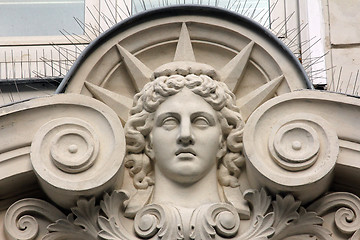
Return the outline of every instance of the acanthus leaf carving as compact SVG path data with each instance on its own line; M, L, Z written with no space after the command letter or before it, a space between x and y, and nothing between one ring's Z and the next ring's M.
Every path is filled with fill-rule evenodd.
M249 203L251 207L250 227L244 232L239 232L241 221L238 213L232 205L225 203L206 204L194 209L189 222L182 220L182 210L174 206L166 204L150 204L141 209L137 214L133 222L133 231L126 227L124 214L125 204L129 197L125 191L115 191L111 194L105 193L100 205L95 205L95 198L87 200L83 198L77 201L77 206L71 209L72 213L66 217L57 208L42 200L34 199L28 199L20 200L8 209L5 220L5 229L9 239L22 239L31 240L35 239L52 240L96 240L100 239L109 240L168 239L185 240L187 234L183 232L185 224L190 227L188 238L194 240L215 239L255 240L310 239L328 240L333 239L332 232L324 226L322 216L333 213L336 227L340 230L337 234L342 234L341 239L357 240L360 233L359 227L360 199L352 193L332 193L321 198L315 202L306 209L290 194L283 197L278 194L272 202L270 197L265 190L246 190L244 197ZM48 223L47 232L44 226L44 221ZM38 224L38 217L43 221Z
M255 190L248 190L244 193L244 197L250 204L252 206L251 223L249 230L240 236L238 240L265 240L274 234L274 230L272 226L274 219L273 213L267 213L270 206L271 201L271 197L267 195L264 189L259 190L261 191Z
M277 200L272 203L274 211L275 221L274 220L275 235L269 239L275 240L279 240L294 236L301 236L301 239L313 239L312 236L316 236L320 240L327 240L331 239L331 232L322 226L323 219L314 212L307 212L302 206L300 208L301 202L295 200L292 195L288 195L283 198L277 194L276 199Z
M300 201L296 201L292 195L288 195L283 198L281 196L277 195L276 196L276 201L273 201L272 205L274 209L275 217L273 226L275 229L275 235L284 230L288 225L290 223L295 220L300 216L297 212L298 208L300 207L301 203Z
M209 167L200 167L203 174L194 172L191 179L198 177L207 180L198 189L206 189L207 185L215 187L207 189L214 197L210 202L230 201L234 206L240 206L239 212L248 213L246 204L243 204L242 198L238 196L241 168L243 167L243 153L246 155L247 164L247 176L251 176L250 185L269 188L274 193L280 191L294 193L303 203L308 203L327 191L333 176L333 171L337 163L340 144L351 139L346 133L344 139L339 139L333 122L324 118L329 115L309 111L307 114L303 107L300 105L301 112L296 107L293 113L279 114L280 118L264 116L270 112L269 109L275 106L276 111L280 109L279 104L285 102L282 106L287 109L292 105L288 104L294 95L284 97L283 99L276 98L271 104L268 101L248 118L247 126L253 126L254 129L245 130L244 140L242 138L242 122L247 119L256 107L253 107L246 114L242 111L239 118L225 115L230 112L214 102L206 101L213 109L209 113L216 119L220 116L212 113L223 111L224 121L227 116L229 119L228 123L235 126L233 129L240 133L225 133L229 137L228 145L222 143L224 150L233 152L222 159L212 158L218 154L205 154L205 157L202 159L197 152L199 150L186 147L169 153L173 155L191 155L201 160L209 160ZM219 18L215 27L208 27L214 24L205 18L200 18L200 22L193 20L188 16L188 9L186 15L176 17L176 21L170 20L168 24L178 25L182 21L182 32L179 37L178 45L173 63L161 65L154 73L141 60L150 61L152 67L157 66L167 58L168 52L174 53L166 48L174 45L173 36L177 34L164 34L167 38L155 40L152 38L153 43L146 43L146 48L129 44L129 51L119 46L133 39L129 37L112 37L107 46L116 46L124 63L112 64L117 67L110 67L101 73L106 76L106 80L98 75L95 82L112 90L106 93L120 91L123 94L122 87L127 85L111 81L119 78L115 75L123 71L118 67L125 64L129 74L124 75L132 78L136 92L150 80L158 78L160 83L162 78L174 79L169 75L180 75L185 82L196 77L187 75L198 75L199 78L204 80L204 89L210 89L205 85L212 82L212 80L221 80L230 85L231 90L237 89L240 82L245 83L242 75L245 70L254 71L246 67L248 63L252 68L260 70L261 74L264 75L262 79L272 79L273 76L281 75L287 81L273 93L268 87L280 84L275 79L266 87L270 94L265 96L264 88L257 88L262 91L262 99L252 98L251 105L259 105L264 99L303 87L308 84L291 80L291 79L306 80L306 76L297 73L304 73L297 65L288 65L288 57L282 57L282 51L278 55L277 50L283 50L282 46L279 47L276 41L262 41L261 36L254 35L254 28L250 21L251 31L240 31L240 35L227 33L225 39L238 39L242 44L226 44L228 50L237 51L238 48L230 49L232 46L246 46L221 70L219 79L216 76L216 71L209 65L195 64L195 55L188 58L193 53L189 32L186 30L186 21L193 25L190 32L198 37L193 40L202 42L193 45L213 46L209 49L224 48L217 38L223 34L223 29L226 26L226 32L237 32L236 29L229 31L229 22L221 22ZM96 196L113 186L125 152L121 125L116 116L110 111L106 121L98 121L94 126L104 126L110 123L111 127L103 137L100 133L106 132L101 128L92 127L86 120L89 116L93 124L94 117L84 114L84 116L59 116L44 124L36 134L31 147L31 162L39 180L48 197L66 209L74 205L79 196L95 196L94 190L96 189ZM279 194L272 203L265 191L249 191L245 199L252 203L250 227L244 234L238 233L240 219L234 210L226 204L220 203L203 205L205 199L207 202L210 199L201 191L189 200L197 200L204 195L204 200L192 205L191 211L194 211L195 221L190 223L194 231L190 233L190 238L195 240L223 237L237 240L264 240L269 238L274 240L285 238L300 239L316 236L318 239L329 239L331 234L328 230L322 226L324 220L318 216L322 212L323 214L331 208L342 207L335 212L335 223L343 234L353 234L352 239L359 237L359 209L358 198L354 204L351 200L348 203L335 198L329 198L328 210L325 205L313 212L301 207L301 202L296 200L292 195L282 197ZM154 181L144 181L144 177L137 181L138 186L140 183L147 183L148 186L142 186L141 189L150 188L145 192L147 197L135 203L138 208L129 207L131 205L126 203L129 198L125 192L114 192L110 195L106 194L99 207L96 205L93 197L90 201L81 198L67 219L61 218L47 227L49 233L44 237L48 239L102 239L125 240L125 239L138 239L136 236L148 239L184 239L189 237L183 234L182 225L189 226L189 221L186 220L183 223L181 209L176 207L184 203L182 200L172 202L168 200L163 201L175 205L151 204L152 199L155 203L162 202L165 196L153 197L150 185L156 186L160 191L154 191L154 194L161 192L158 182L154 185ZM70 73L68 79L74 76L84 75L89 81L87 85L94 83L95 78L87 78L111 61L102 61L110 56L118 62L119 57L114 57L112 49L107 49L107 54L100 54L97 50L96 58L90 58L91 54L85 54L83 63L79 64L90 70L89 74L84 74L84 70ZM24 231L24 238L28 239L38 238L38 228L39 228L35 218L26 214L15 219L18 230ZM211 141L203 133L198 136L204 140L198 149L213 150L216 153L219 146L219 134L223 129L211 132ZM145 125L152 124L144 119L151 119L143 115L139 122L135 122L133 129L139 129L139 135L133 138L150 140L155 135L148 135L152 131L150 128L140 126L139 122L143 121ZM130 35L144 36L142 31L158 30L157 24L162 21L155 21L154 12L145 26L136 27L137 34ZM217 196L217 184L208 184L209 181L203 175L211 173L209 179L216 179L216 170L225 172L217 175L223 179L217 180L224 189L224 196ZM126 219L125 206L136 211L130 211L135 217L133 230L126 229L123 222L132 220ZM199 101L189 101L201 95L194 91L189 95L177 93L178 100L187 100L192 103L198 103ZM208 59L205 61L220 66L228 57L224 55L222 61L211 61L207 54L204 55L197 52L208 52L196 50L195 52L200 55L199 59ZM172 172L166 176L171 181L173 173L178 175L177 183L183 186L189 183L178 177L186 171ZM98 175L86 182L79 181L85 179L84 175L89 175L87 171L92 170L94 173L104 173L101 178ZM151 162L149 158L148 169L160 162L159 159L163 154L158 153L157 157L149 157L157 160ZM159 143L160 149L166 150L165 145L175 139L176 134L170 135L170 140ZM107 142L113 142L107 154L102 153L107 144L99 145L105 138ZM154 176L150 170L141 171L140 174L133 178L136 180L141 174L147 177ZM165 57L160 60L153 55L157 49L164 48L160 51ZM310 95L300 101L308 103L319 97ZM148 155L147 149L137 149L132 153ZM75 134L80 141L77 144L68 144ZM76 152L85 154L69 162L69 156L76 156ZM62 181L65 178L54 178L65 174L66 178L73 178L73 181ZM201 110L205 106L210 107L203 102L205 105L197 105L195 115L198 115L198 108ZM172 192L174 195L173 199L180 196L173 193L182 193L176 187ZM168 135L161 132L157 135L157 141ZM195 29L207 24L205 33ZM190 116L193 121L194 112L185 112L184 117ZM94 68L89 67L85 60L88 56ZM56 167L53 175L42 174L49 173L54 164ZM71 84L69 91L73 91L72 86L79 88L79 83ZM253 89L246 84L238 89ZM269 59L281 59L273 65ZM171 32L174 27L160 27ZM166 185L162 192L171 193ZM172 113L176 107L167 109L167 113ZM254 47L254 55L250 61L249 57ZM226 103L228 110L236 107ZM162 106L171 100L163 99ZM218 123L212 123L208 125L220 127ZM213 95L215 90L211 90L208 94ZM212 51L222 55L222 51ZM255 74L245 74L252 78ZM241 91L238 95L243 95L246 91ZM183 137L182 142L190 142ZM199 182L198 179L191 182L193 184ZM261 123L254 126L255 120ZM256 86L257 80L250 84ZM269 75L267 69L273 69ZM157 111L155 106L151 114ZM187 85L188 91L193 86ZM163 163L168 163L166 156ZM46 161L49 168L44 168ZM270 133L266 138L264 132ZM316 189L316 191L306 191L309 189ZM109 41L106 36L102 40ZM212 34L209 34L209 29L212 29ZM186 53L184 58L180 53ZM134 104L134 109L140 109ZM217 59L216 55L210 59ZM169 85L176 83L169 81ZM235 144L230 141L236 139ZM251 32L250 36L244 33ZM239 40L246 39L245 43ZM102 44L93 44L94 47ZM153 99L160 102L155 96ZM100 217L100 208L103 211ZM124 36L129 33L124 31ZM256 36L256 44L253 39ZM275 48L267 48L267 45ZM186 101L178 101L180 104ZM182 194L188 198L188 194ZM266 126L270 129L260 127ZM259 138L257 133L261 133Z
M111 240L124 239L126 238L122 238L123 236L123 234L121 230L117 224L114 218L107 219L107 218L101 216L100 218L99 216L99 224L102 230L99 233L99 237L102 239L107 240ZM127 237L126 240L128 239Z
M74 239L93 240L97 240L97 235L100 230L97 221L99 214L100 207L95 205L95 197L88 200L82 198L77 201L77 206L72 208L71 209L72 213L68 215L67 219L60 219L54 223L49 225L48 228L49 233L44 237L45 240ZM74 215L76 217L74 220Z
M96 237L98 232L100 231L100 230L97 224L97 220L99 215L100 206L95 206L95 198L92 198L88 201L84 199L81 199L77 201L77 207L75 207L71 209L72 211L77 217L74 221L75 224L82 227L87 230L90 235Z
M66 219L60 219L55 222L56 223L50 224L46 229L50 232L44 236L42 240L59 240L63 239L70 240L95 240L94 236L93 236L83 228L80 226L75 224L74 221L74 216L73 214L69 214Z
M114 218L115 222L119 224L120 223L119 214L118 214L121 209L124 205L124 202L129 199L129 194L124 191L113 191L111 195L107 194L106 192L103 198L103 199L100 203L101 209L107 217L108 219L113 218Z
M105 193L103 200L100 203L101 209L105 216L99 216L98 221L101 230L99 231L98 235L100 239L109 240L129 240L138 239L129 234L127 230L122 226L120 219L120 213L124 208L124 202L129 199L128 194L124 191L113 191L112 194Z

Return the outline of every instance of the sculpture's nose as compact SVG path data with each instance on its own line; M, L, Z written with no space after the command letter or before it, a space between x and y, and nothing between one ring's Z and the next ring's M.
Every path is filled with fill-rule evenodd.
M180 144L189 145L194 144L194 138L192 130L191 122L189 121L182 121L179 130L179 134L177 139L177 143Z

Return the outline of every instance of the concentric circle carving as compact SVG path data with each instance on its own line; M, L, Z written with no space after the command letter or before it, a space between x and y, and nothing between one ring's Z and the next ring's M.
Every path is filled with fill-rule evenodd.
M291 100L291 93L271 100L259 108L249 119L245 127L244 136L244 146L247 162L247 167L250 184L254 187L265 187L274 193L283 192L291 192L304 203L315 199L327 190L330 184L339 150L339 143L337 134L330 124L323 117L316 115L312 108L312 112L298 111L296 108L304 109L302 100ZM316 191L309 191L309 189L316 189Z
M90 168L94 163L98 155L99 149L99 138L90 125L86 122L77 118L59 118L45 124L39 132L40 139L39 137L33 141L38 141L41 146L43 146L40 150L40 155L49 155L52 162L57 168L67 173L77 173L82 172Z
M309 125L305 123L289 123L291 124L279 125L275 126L269 137L269 150L271 155L278 165L285 169L293 171L303 170L309 167L314 164L317 158L319 151L320 147L320 143L318 134L314 128Z
M46 135L51 135L50 152L51 159L56 166L63 171L69 173L76 173L84 171L93 165L99 150L99 141L98 137L92 128L84 121L77 119L72 119L64 125L61 118L56 121L51 123L47 133L45 133L43 140ZM57 133L53 135L54 130Z
M37 130L32 141L30 157L32 166L42 188L49 198L59 205L65 208L71 208L76 204L76 200L81 196L98 196L102 195L104 191L110 189L118 178L125 151L125 139L120 120L112 110L104 104L96 100L80 95L71 95L55 96L49 100L62 102L56 105L56 117L44 122ZM53 108L48 108L49 112L53 110Z

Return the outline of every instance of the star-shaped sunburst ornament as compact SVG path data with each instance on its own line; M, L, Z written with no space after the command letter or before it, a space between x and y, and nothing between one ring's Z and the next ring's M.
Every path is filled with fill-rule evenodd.
M244 48L220 70L217 70L207 64L196 62L196 60L189 33L186 24L183 22L176 48L175 55L172 62L164 64L153 71L131 53L117 43L117 48L125 64L136 90L139 91L144 87L146 83L159 76L164 75L168 75L173 73L180 74L207 74L215 80L223 81L234 93L238 88L243 76L249 61L253 47L256 43L252 41ZM285 77L281 75L249 93L245 96L237 100L237 104L240 109L240 112L245 122L252 112L261 104L275 94L277 88ZM128 112L132 105L132 100L125 96L95 85L89 82L85 82L86 87L95 97L108 105L116 112L124 124L127 120Z

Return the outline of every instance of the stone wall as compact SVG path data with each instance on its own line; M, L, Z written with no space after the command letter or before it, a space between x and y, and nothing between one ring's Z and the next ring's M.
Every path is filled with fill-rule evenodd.
M327 74L328 82L328 90L345 93L359 96L359 90L360 82L358 74L360 61L360 28L359 26L360 16L359 12L360 8L360 2L357 0L349 0L345 1L341 0L322 0L323 8L323 12L325 23L325 50L330 52L329 53L326 58L326 63L329 70Z

